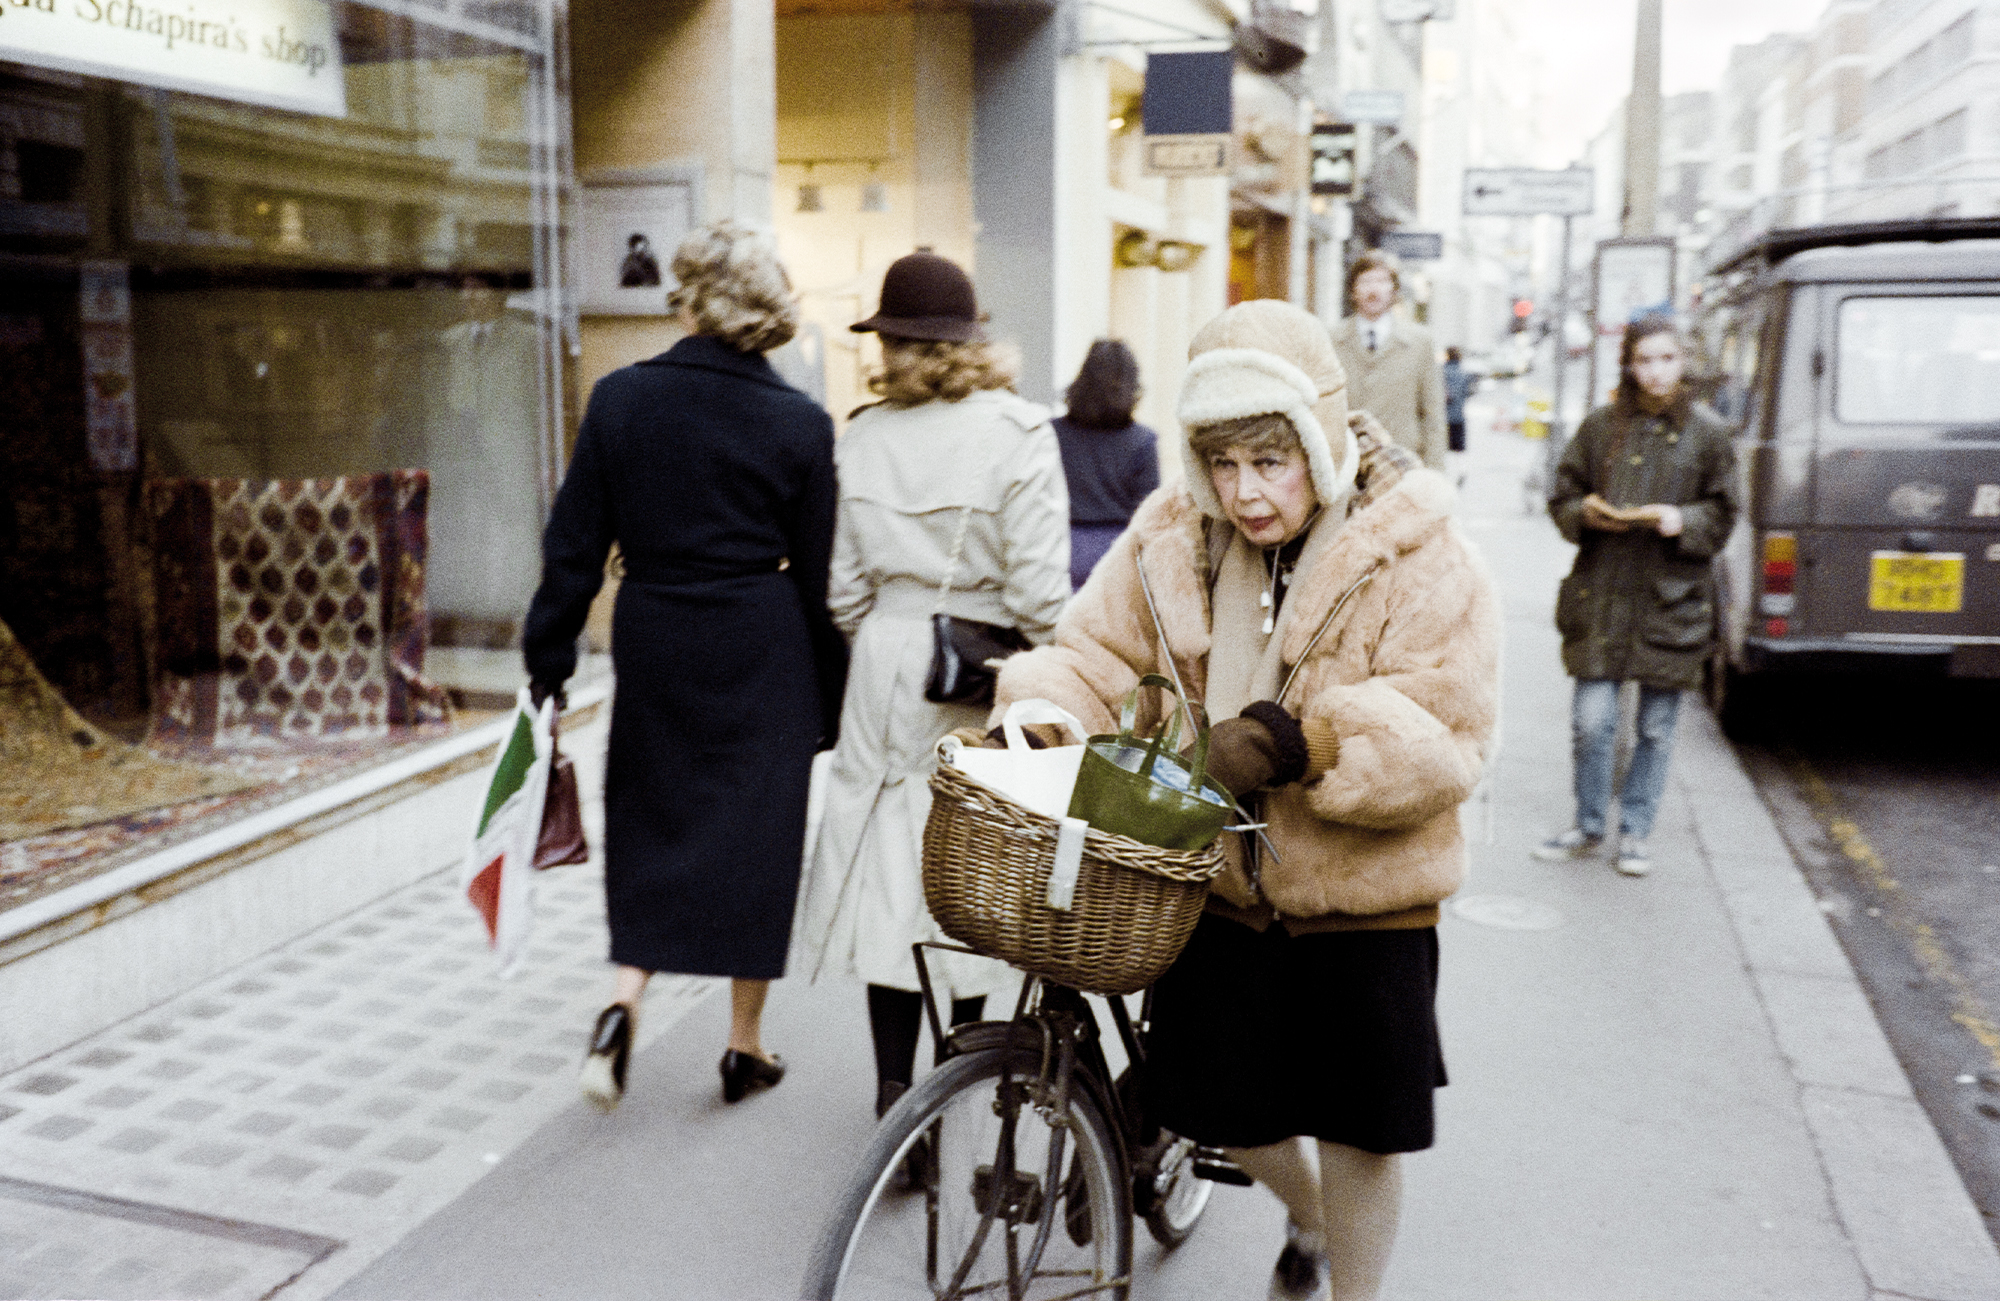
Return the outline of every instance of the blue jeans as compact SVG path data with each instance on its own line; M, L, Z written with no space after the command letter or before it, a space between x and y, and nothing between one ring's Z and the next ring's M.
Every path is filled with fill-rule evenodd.
M1615 736L1619 717L1619 680L1577 680L1574 685L1572 712L1573 763L1578 829L1593 837L1605 835L1613 781ZM1621 834L1643 839L1649 836L1666 779L1681 692L1640 685L1636 742L1619 796Z

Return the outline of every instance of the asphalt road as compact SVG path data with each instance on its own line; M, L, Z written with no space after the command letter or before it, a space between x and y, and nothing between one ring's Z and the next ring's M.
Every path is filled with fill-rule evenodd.
M2000 1239L2000 682L1815 677L1785 684L1759 741L1738 747L1864 984L1888 1037L1995 1237Z

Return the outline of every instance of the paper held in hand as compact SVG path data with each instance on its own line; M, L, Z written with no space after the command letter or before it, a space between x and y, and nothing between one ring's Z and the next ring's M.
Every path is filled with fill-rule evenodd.
M1623 523L1652 525L1658 523L1664 516L1667 507L1656 504L1622 507L1613 506L1599 494L1591 493L1584 498L1583 504L1608 517Z

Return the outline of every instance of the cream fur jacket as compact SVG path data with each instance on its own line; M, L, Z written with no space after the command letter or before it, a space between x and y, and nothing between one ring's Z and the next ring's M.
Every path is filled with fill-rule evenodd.
M1443 475L1416 468L1353 514L1311 567L1301 566L1288 592L1279 633L1285 666L1296 664L1331 611L1340 606L1281 704L1303 720L1329 723L1339 742L1337 761L1316 778L1267 792L1263 811L1280 859L1261 863L1261 898L1235 860L1215 891L1236 908L1335 925L1423 925L1465 878L1465 852L1458 811L1479 780L1498 711L1499 620L1496 597L1482 561L1449 519L1455 493ZM1143 673L1167 673L1136 568L1142 557L1170 650L1188 691L1198 699L1205 691L1211 634L1204 518L1184 486L1175 483L1153 493L1061 617L1053 644L1008 659L999 678L997 712L1016 699L1043 697L1062 705L1097 733L1115 731L1116 709Z

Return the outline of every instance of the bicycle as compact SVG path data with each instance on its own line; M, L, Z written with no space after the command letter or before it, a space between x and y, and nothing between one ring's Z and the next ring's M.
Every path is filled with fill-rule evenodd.
M1175 1247L1193 1232L1215 1182L1250 1183L1222 1154L1147 1124L1139 1103L1152 996L1148 989L1136 1025L1122 998L1105 999L1130 1064L1115 1080L1110 1073L1096 1017L1080 991L1028 974L1012 1019L942 1027L923 950L976 953L974 949L934 943L913 945L928 1021L940 1054L937 1068L886 1113L809 1261L803 1295L809 1301L886 1301L907 1296L942 1301L991 1296L1014 1301L1059 1301L1094 1296L1124 1299L1130 1286L1135 1215L1162 1246Z

